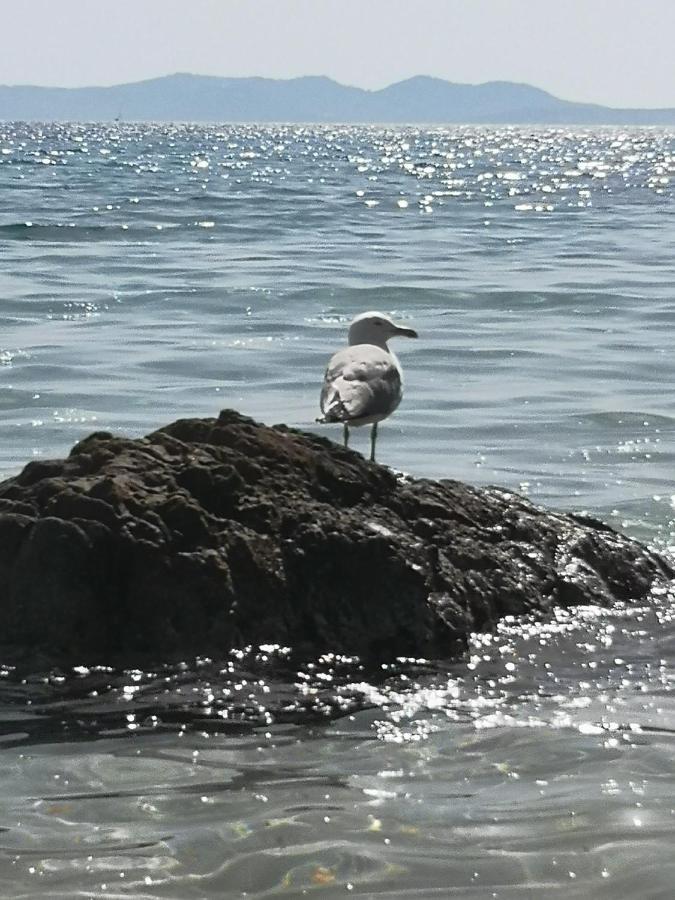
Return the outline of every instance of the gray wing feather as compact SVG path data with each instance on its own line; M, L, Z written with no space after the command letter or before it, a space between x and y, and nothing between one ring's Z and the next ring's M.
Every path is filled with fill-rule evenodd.
M402 392L400 371L392 355L374 346L368 345L358 345L338 352L331 359L326 370L320 401L321 409L327 421L350 421L372 417L386 417L399 405Z

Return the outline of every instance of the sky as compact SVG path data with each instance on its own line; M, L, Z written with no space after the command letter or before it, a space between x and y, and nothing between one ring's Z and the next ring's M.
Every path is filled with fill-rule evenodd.
M675 0L391 0L61 0L1 1L0 84L30 84L72 86L116 84L178 72L227 76L294 77L304 75L327 75L342 83L375 89L420 73L471 84L494 80L525 81L565 99L635 107L675 106Z

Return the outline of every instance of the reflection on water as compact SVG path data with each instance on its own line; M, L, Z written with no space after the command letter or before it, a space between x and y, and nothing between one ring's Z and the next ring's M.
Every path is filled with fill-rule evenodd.
M413 321L422 339L401 349L408 395L379 438L382 459L401 471L507 485L551 506L586 511L664 549L674 542L675 370L669 337L675 317L673 253L675 135L660 129L409 128L21 125L0 123L0 475L14 473L29 457L59 454L94 428L138 434L178 417L211 414L229 405L262 419L313 428L321 373L353 313L376 307ZM0 668L0 880L4 896L90 897L316 896L670 898L675 877L674 598L666 591L641 608L563 610L549 620L504 621L497 634L475 636L467 659L442 669L418 659L376 673L332 655L301 665L286 647L247 648L222 660L199 659L122 673L101 667L39 673Z
M0 874L16 894L30 890L65 898L74 883L88 895L169 897L299 895L304 889L328 896L349 892L390 896L540 896L544 890L566 897L666 897L675 868L671 852L675 807L672 762L675 750L675 711L672 664L675 648L675 604L665 591L641 608L559 610L551 620L504 621L495 635L475 635L468 659L436 674L420 660L366 681L356 661L323 659L280 678L264 674L275 653L269 648L218 664L204 660L163 673L78 671L53 676L38 703L23 704L10 673L5 675L2 792L5 799ZM347 702L339 718L329 721L318 716L330 681ZM243 695L237 702L221 702L232 693Z

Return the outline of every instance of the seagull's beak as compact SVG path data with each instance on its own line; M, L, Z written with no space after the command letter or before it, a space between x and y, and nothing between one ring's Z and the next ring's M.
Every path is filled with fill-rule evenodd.
M397 326L395 334L398 336L403 336L411 338L418 338L418 333L413 329Z

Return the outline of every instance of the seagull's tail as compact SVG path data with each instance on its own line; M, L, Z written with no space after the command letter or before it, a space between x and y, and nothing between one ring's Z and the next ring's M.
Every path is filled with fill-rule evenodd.
M330 402L322 407L323 416L316 419L317 422L323 424L327 423L346 422L350 417L343 401L336 392Z
M346 422L348 418L344 412L341 416L332 411L330 411L322 416L316 418L314 422L321 424L327 424L341 422Z

